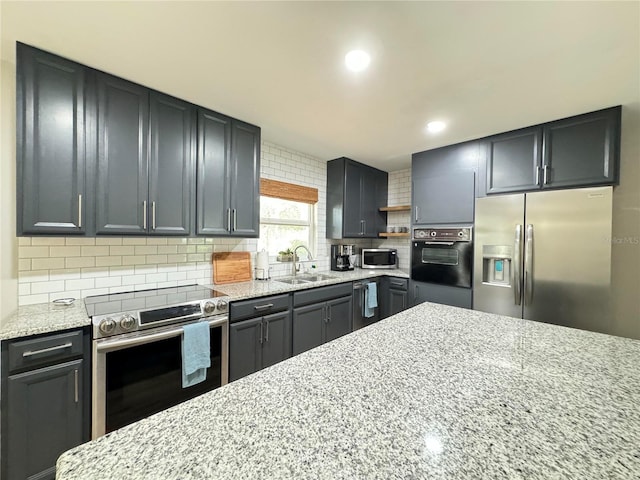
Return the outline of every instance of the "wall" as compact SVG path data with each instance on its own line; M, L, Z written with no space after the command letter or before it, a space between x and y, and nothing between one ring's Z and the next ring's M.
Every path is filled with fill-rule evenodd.
M389 173L388 188L388 206L407 205L411 205L411 168ZM378 243L377 247L384 248L396 248L398 251L398 256L399 268L407 270L410 268L410 242L409 238L397 237L392 237ZM392 226L402 226L410 228L410 211L403 211L401 212L388 212L387 225Z

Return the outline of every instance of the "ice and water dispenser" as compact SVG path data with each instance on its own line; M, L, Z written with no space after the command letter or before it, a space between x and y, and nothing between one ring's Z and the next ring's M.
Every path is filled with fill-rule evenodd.
M502 245L484 245L482 248L482 281L484 284L509 287L511 285L512 253L513 247Z

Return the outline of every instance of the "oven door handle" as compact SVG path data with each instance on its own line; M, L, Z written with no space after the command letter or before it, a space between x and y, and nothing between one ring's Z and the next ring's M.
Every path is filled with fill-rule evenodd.
M450 242L432 241L424 241L423 243L426 245L436 245L451 246L455 245L455 242Z
M182 335L183 331L182 326L179 326L158 332L139 335L126 338L114 338L95 342L96 344L96 352L113 351L167 339ZM222 326L228 322L228 316L209 321L209 327Z

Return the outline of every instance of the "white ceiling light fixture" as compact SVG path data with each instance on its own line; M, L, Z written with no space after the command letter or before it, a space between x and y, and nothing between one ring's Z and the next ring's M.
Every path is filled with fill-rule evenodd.
M371 58L369 54L361 50L352 50L346 54L345 59L345 63L348 69L355 72L359 72L365 70L369 66Z
M433 133L437 133L443 131L446 127L446 126L445 122L441 121L432 121L427 124L427 128L428 132Z

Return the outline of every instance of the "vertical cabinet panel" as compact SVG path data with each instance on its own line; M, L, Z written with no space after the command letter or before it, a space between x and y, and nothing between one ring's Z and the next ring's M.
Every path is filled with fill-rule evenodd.
M264 328L264 334L262 346L262 363L261 367L265 368L275 364L291 356L291 311L267 315L263 318Z
M554 122L544 126L544 145L543 180L542 187L563 187L579 185L596 185L617 182L618 178L618 163L615 159L618 151L618 136L620 120L620 108L617 107Z
M223 235L228 233L230 228L230 169L229 160L231 141L231 119L225 116L204 110L198 110L198 117L197 194L197 233L205 235Z
M17 228L18 235L46 233L81 234L85 232L85 212L82 201L86 200L85 177L85 133L84 126L85 104L85 70L83 66L18 43L17 52L17 162L18 205Z
M335 339L352 332L352 297L348 296L329 301L327 303L326 321L324 325L325 330L322 341L327 342Z
M533 127L492 137L487 140L488 144L487 150L488 154L486 169L487 181L487 194L529 190L533 188L537 188L540 183L540 173L539 169L541 156L542 138L542 129L538 127Z
M324 302L301 307L295 308L293 312L293 347L292 354L296 355L313 348L323 343L323 325L325 317L325 310L326 306Z
M96 197L96 233L131 234L145 234L147 229L147 219L150 206L148 202L148 159L147 155L148 143L148 89L111 76L97 73L97 115L98 143Z
M83 359L43 368L8 377L7 401L12 414L8 416L8 437L3 436L3 442L7 442L7 463L8 479L25 479L29 478L50 479L55 478L55 463L58 456L63 452L83 442L83 397L82 393Z
M259 233L259 207L260 137L260 128L237 121L232 122L231 183L232 234L243 238L252 237L257 237Z
M230 335L229 346L229 380L233 381L257 371L261 368L261 356L262 318L257 318L231 324L229 328Z
M193 196L194 162L194 109L190 104L152 91L150 98L150 161L149 194L150 210L149 233L161 235L188 235L191 230L191 221L194 202Z

